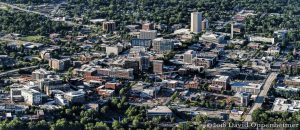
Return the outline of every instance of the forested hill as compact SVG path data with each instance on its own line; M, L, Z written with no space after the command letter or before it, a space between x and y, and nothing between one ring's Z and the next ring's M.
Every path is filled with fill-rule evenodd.
M17 4L38 4L49 3L53 3L61 1L62 0L0 0L2 2L12 3Z
M45 17L40 15L22 12L12 12L4 10L0 10L0 24L1 22L0 30L4 32L11 33L16 33L30 35L48 35L49 33L58 32L63 32L63 31L68 29L69 27L63 23L61 22L55 22Z

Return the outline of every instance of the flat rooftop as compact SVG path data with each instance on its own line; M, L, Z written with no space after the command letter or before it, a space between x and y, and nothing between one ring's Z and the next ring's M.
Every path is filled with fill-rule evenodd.
M300 107L300 100L290 100L282 98L276 98L273 104L273 106L272 111L275 112L295 112L299 111Z
M218 76L213 80L215 81L219 81L226 82L229 78L229 76L220 75L216 75Z
M263 84L259 84L247 82L235 82L231 84L232 87L236 87L251 88L260 89L262 85Z
M149 109L148 108L147 113L172 113L171 109L170 109L166 106L157 106L151 109Z

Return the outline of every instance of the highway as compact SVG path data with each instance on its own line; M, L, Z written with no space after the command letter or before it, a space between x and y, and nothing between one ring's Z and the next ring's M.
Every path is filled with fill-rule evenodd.
M35 11L29 10L22 8L19 7L14 5L2 2L0 2L0 5L4 5L9 7L13 9L19 10L24 12L36 14L41 15L50 19L53 21L58 21L54 19L51 15ZM69 21L62 21L60 22L65 22L66 24L74 26L72 25L79 25L79 24ZM57 8L59 8L60 5L59 4Z
M249 112L246 116L245 121L252 121L252 117L251 116L254 110L256 110L256 109L261 107L264 101L264 99L267 95L268 92L271 87L273 82L277 77L278 74L274 72L272 72L268 77L263 86L263 88L257 97L253 106Z
M32 66L28 67L20 68L16 69L3 72L0 73L0 77L6 76L11 74L18 73L18 71L23 70L34 69L40 67L38 66ZM41 66L48 65L46 64L42 64L44 65L39 65Z

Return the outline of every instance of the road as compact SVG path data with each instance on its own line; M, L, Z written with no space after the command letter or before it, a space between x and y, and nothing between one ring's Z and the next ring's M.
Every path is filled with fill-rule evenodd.
M253 106L249 112L246 116L245 121L252 121L252 117L251 116L254 110L256 110L256 109L261 107L263 103L264 99L267 95L268 92L271 87L273 82L277 77L278 74L274 72L273 72L268 76L267 80L266 80L262 90L261 91L257 97Z
M40 66L31 66L29 67L27 67L16 69L3 72L0 73L0 77L1 77L12 74L16 73L21 70L25 70L37 68ZM41 65L42 66L47 64L45 64Z
M4 5L9 7L13 9L19 10L24 12L37 14L40 15L41 15L50 19L53 21L58 21L54 19L51 15L35 11L29 10L22 8L19 7L14 5L2 2L0 2L0 5ZM64 22L69 25L79 25L79 24L69 21L62 21L60 22Z
M4 5L9 7L15 9L26 12L31 13L37 14L50 18L52 18L50 15L35 11L33 11L22 8L19 7L14 5L2 2L0 2L1 5Z

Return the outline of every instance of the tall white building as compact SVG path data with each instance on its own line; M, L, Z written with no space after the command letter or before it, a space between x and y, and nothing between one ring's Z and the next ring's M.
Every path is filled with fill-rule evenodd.
M191 50L189 50L185 52L183 56L183 60L185 63L192 64L193 62L193 58L197 56L196 55L195 51Z
M198 33L202 31L202 13L200 12L192 12L191 15L191 32L196 33Z

